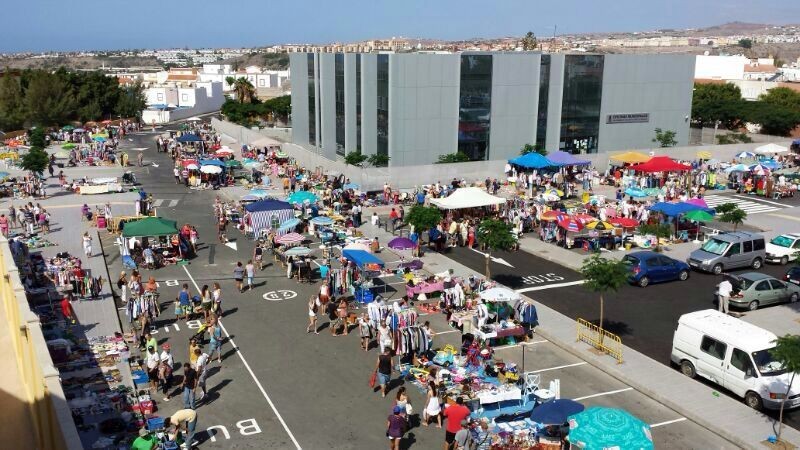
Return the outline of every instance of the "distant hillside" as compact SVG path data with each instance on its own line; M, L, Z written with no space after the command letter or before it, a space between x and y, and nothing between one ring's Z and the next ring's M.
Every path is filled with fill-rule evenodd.
M0 58L0 67L4 68L19 69L33 68L46 69L55 69L60 67L64 67L72 69L97 69L103 67L117 67L121 68L134 67L164 67L156 58L144 57L121 57L117 58L107 57L58 57L56 58Z
M230 64L237 69L242 69L249 66L258 66L270 70L287 70L289 67L289 57L288 53L254 53L256 52L234 58L228 59L220 62L224 64Z
M737 21L714 26L698 30L698 32L709 35L724 36L747 34L759 34L774 26L767 24L761 24L741 22Z

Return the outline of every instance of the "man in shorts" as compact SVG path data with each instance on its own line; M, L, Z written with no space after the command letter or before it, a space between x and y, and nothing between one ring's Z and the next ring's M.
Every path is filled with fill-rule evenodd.
M456 435L462 428L462 421L468 418L471 412L463 403L463 398L459 396L456 399L456 404L445 408L442 415L447 419L445 441L444 446L444 450L454 450L456 447L455 439Z
M254 258L253 258L259 270L259 271L263 270L263 252L264 254L263 244L260 240L256 246L254 250Z
M194 436L197 423L197 414L195 410L186 408L178 411L171 416L166 418L164 422L164 427L168 429L172 428L169 433L172 439L176 439L179 431L184 434L184 443L182 447L187 450L195 447L198 443L194 440Z
M247 279L247 284L248 290L252 290L254 286L255 267L252 260L249 260L245 267L245 271Z
M147 353L145 357L145 361L147 370L148 377L152 392L156 392L158 389L159 377L159 373L160 357L153 346L147 346Z
M233 274L237 289L241 294L243 291L243 282L245 271L242 265L241 261L239 261L236 266L233 270Z

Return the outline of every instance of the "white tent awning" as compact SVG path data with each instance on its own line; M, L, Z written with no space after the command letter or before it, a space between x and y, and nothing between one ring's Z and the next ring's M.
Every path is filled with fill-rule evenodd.
M282 143L274 139L268 137L264 137L258 139L250 144L251 146L260 147L280 146L281 144Z
M788 148L772 143L770 143L765 145L758 147L754 150L754 153L767 155L772 154L776 154L788 152Z
M436 206L443 209L459 209L481 207L504 204L506 201L504 198L491 195L482 189L474 187L458 188L449 196L445 198L434 199L430 202Z

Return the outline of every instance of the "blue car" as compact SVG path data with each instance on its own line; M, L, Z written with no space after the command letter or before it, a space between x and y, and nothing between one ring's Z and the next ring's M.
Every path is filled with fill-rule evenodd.
M690 268L685 262L676 260L655 252L649 251L632 252L624 257L622 261L629 265L631 270L629 281L641 287L645 287L652 283L679 280L684 281L689 278Z

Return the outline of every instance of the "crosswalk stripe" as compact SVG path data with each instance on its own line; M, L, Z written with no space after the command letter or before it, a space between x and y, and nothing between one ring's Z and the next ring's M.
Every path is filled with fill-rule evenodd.
M155 199L153 202L153 206L156 207L173 208L177 206L179 204L180 200L176 199Z
M703 198L710 207L714 207L726 203L733 203L748 214L756 214L776 211L788 207L788 206L773 202L766 202L770 204L758 202L752 200L733 197L711 195ZM780 207L772 205L779 205Z
M171 208L176 207L179 202L179 200L173 199L172 201L171 199L168 207Z
M155 199L153 202L153 206L156 207L160 207L162 205L163 201L162 199Z

